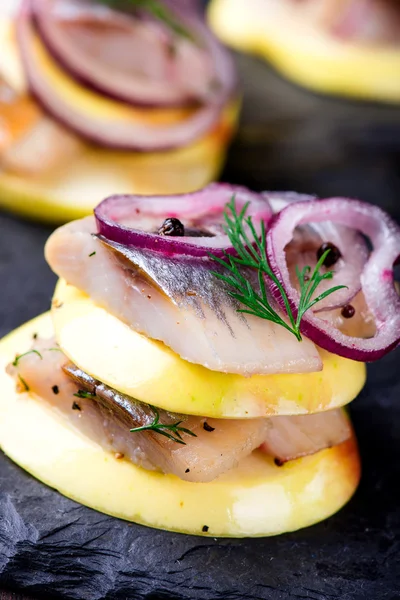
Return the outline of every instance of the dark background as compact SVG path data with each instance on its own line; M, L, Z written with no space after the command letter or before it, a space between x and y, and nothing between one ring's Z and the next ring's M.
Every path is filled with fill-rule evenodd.
M282 537L248 540L213 540L157 531L109 518L72 502L28 476L5 457L0 455L0 588L22 591L32 597L122 600L126 599L151 600L164 599L287 600L295 597L316 600L400 600L400 375L399 350L369 368L368 384L351 408L360 444L364 472L361 484L354 498L341 512L322 524ZM362 104L317 96L285 82L261 61L243 56L237 58L245 94L242 122L236 140L231 149L223 179L260 189L290 189L327 196L352 196L381 205L400 221L400 111L396 107ZM55 279L43 260L43 245L51 229L0 213L0 336L49 307Z

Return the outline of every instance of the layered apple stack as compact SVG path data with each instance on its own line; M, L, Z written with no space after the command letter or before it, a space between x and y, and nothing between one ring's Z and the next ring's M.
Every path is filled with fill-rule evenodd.
M292 193L254 193L244 188L216 183L191 195L157 197L112 196L95 209L95 215L56 229L45 246L47 262L60 278L50 311L13 333L0 344L0 355L7 370L2 377L0 443L5 453L31 473L64 494L100 511L150 526L210 536L261 536L291 531L328 517L349 500L359 482L360 466L356 442L345 406L357 396L365 381L365 361L376 360L398 344L400 328L400 299L394 283L393 266L400 254L399 227L379 208L343 197L324 200Z

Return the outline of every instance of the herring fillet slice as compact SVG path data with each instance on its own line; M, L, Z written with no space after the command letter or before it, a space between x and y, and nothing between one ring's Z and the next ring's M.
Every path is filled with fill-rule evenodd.
M73 427L102 446L105 450L123 455L129 460L148 470L160 470L166 473L172 473L185 480L195 482L208 482L233 468L246 456L258 448L263 452L273 457L278 464L342 443L351 437L351 426L349 420L341 409L313 415L230 420L179 415L159 409L160 423L175 423L182 420L182 425L195 433L197 437L182 433L186 445L180 445L159 434L148 431L131 433L130 428L152 423L155 411L148 405L137 401L95 380L68 361L67 357L54 346L54 340L36 340L32 348L40 354L31 352L18 358L17 365L9 365L6 370L16 380L18 391L23 392L28 388L40 401L44 401L69 421ZM96 393L95 397L75 397L78 390Z
M342 409L338 409L309 415L281 416L270 418L270 425L265 440L260 449L269 455L274 456L276 464L282 464L290 460L296 459L342 443L351 437L352 430L350 422Z
M16 366L9 365L8 372L14 377L21 392L25 391L25 384L41 401L45 401L70 421L73 427L102 446L105 450L122 454L131 461L149 470L159 470L177 475L181 479L194 482L208 482L236 466L241 459L248 455L262 443L268 427L267 419L221 420L172 414L160 409L160 423L175 423L182 420L182 426L194 432L197 437L182 434L186 445L178 444L159 434L148 431L131 433L129 429L151 423L154 418L154 412L151 407L117 392L86 375L70 364L66 356L59 350L54 350L54 340L38 340L32 347L41 354L30 353L19 358ZM78 390L94 391L94 386L98 398L76 397ZM74 374L75 380L65 373L64 366ZM86 386L77 383L76 378L86 379Z
M316 346L308 339L298 342L294 335L275 323L238 312L239 304L229 296L227 286L210 273L218 268L215 263L205 260L177 259L147 250L126 249L117 245L107 246L91 234L97 231L93 218L89 217L64 226L55 231L47 242L45 252L48 263L56 274L90 296L92 300L138 332L163 342L188 362L202 365L212 370L246 375L259 374L312 372L322 370L322 363ZM257 274L248 272L251 277Z

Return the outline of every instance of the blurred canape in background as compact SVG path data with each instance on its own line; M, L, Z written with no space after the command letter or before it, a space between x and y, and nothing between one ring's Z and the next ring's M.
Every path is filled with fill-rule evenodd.
M231 148L223 179L259 190L289 189L324 197L345 195L376 203L393 214L398 214L400 199L400 110L396 99L400 100L400 37L395 35L400 21L390 18L390 29L382 26L385 13L371 10L389 8L397 16L400 12L400 2L393 0L381 3L365 0L361 3L337 0L211 0L208 4L209 21L223 40L239 50L253 51L236 55L239 77L244 97L239 131ZM358 29L358 41L345 39L327 28L328 21L321 16L336 15L336 21L349 14L348 8L360 6L372 8L364 16L380 16L380 20L356 22L365 27ZM304 36L306 24L311 35ZM289 18L285 21L276 20L284 15Z
M2 0L0 10L0 206L24 215L52 222L65 221L89 214L102 198L115 193L162 194L186 192L196 189L217 178L224 162L226 150L234 131L239 105L234 64L229 54L207 29L198 1L160 0L151 3L119 0Z
M395 103L400 103L400 1L394 0L212 0L209 10L210 23L222 40L237 49L259 55L271 62L283 75L301 85L320 92L367 100Z

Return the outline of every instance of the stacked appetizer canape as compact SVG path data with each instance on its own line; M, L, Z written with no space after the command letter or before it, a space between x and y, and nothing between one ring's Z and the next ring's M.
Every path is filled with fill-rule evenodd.
M292 193L254 193L242 187L214 184L192 194L173 196L111 196L98 205L93 216L59 227L48 240L45 253L49 264L59 278L50 313L40 316L1 341L0 444L6 454L40 480L79 502L118 517L163 529L215 536L265 536L295 530L327 518L345 504L356 489L361 471L355 435L344 406L355 398L365 384L365 362L378 359L397 345L400 338L400 300L394 280L394 266L400 255L400 228L378 207L342 198L320 199Z
M400 103L400 5L398 0L248 0L212 0L210 11L211 24L224 41L241 50L257 54L267 59L286 76L297 83L318 91L370 100Z
M238 108L235 70L231 57L210 32L196 3L155 0L6 0L0 9L0 205L23 214L53 221L68 221L91 213L101 194L122 193L144 194L188 192L203 186L217 177L222 166L226 149L234 129Z

